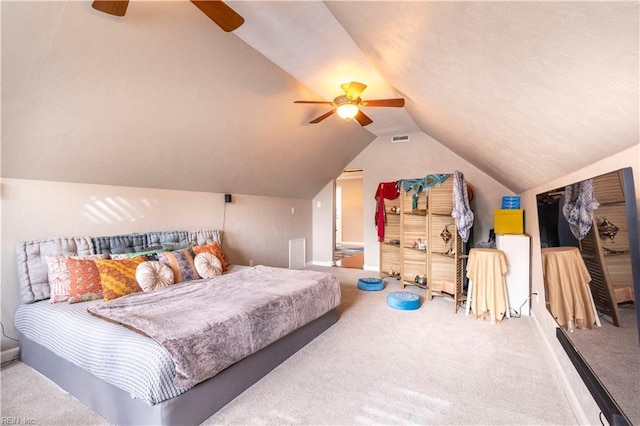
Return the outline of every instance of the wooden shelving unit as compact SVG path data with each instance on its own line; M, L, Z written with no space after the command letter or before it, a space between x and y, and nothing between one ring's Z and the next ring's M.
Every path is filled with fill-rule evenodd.
M380 246L380 278L389 277L400 278L401 270L401 244L400 227L401 217L400 212L392 212L391 208L395 206L399 207L398 200L384 200L386 214L385 237ZM392 243L392 241L397 241L397 244Z
M419 192L417 200L417 204L414 209L414 194L412 190L406 193L403 189L398 199L384 202L387 209L387 225L385 229L385 241L381 243L380 254L381 276L389 276L391 271L399 271L401 287L411 285L426 289L428 301L435 296L452 297L454 301L454 313L465 299L463 288L463 270L464 246L457 232L454 220L451 216L453 205L453 176L451 176L440 186L433 186L426 192ZM452 239L445 243L440 234L447 227ZM389 213L392 205L401 207L399 214L395 215ZM399 239L400 243L397 247L388 242L394 239ZM395 221L396 216L399 220Z
M455 221L451 215L453 208L453 177L451 177L440 186L430 188L428 197L429 207L429 238L428 242L429 252L429 258L428 297L432 299L433 295L454 297L454 313L458 308L466 298L464 294L463 285L464 267L463 269L464 245L457 231ZM446 243L442 236L447 231L451 237Z
M402 261L402 274L401 287L403 288L407 285L414 285L426 289L428 276L427 267L427 263L428 253L426 248L427 240L427 225L428 221L427 210L427 198L426 193L422 192L418 194L417 208L413 209L413 190L407 193L401 189L400 201L401 207L401 229ZM419 248L417 245L419 242L425 246ZM417 277L419 281L415 281Z

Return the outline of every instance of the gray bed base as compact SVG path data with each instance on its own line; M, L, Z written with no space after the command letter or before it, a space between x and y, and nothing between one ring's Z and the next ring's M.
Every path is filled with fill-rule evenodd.
M327 329L337 321L336 308L324 315L224 370L215 376L197 385L181 395L152 406L139 399L132 399L128 393L102 380L23 336L20 345L20 358L22 362L38 371L90 408L116 425L199 425L221 408Z

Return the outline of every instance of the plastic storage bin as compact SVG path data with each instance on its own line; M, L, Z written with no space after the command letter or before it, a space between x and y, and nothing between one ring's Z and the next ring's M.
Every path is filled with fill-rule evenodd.
M524 234L524 210L518 209L501 209L494 211L494 230L496 234Z
M503 196L502 199L502 209L520 209L520 197L518 196Z

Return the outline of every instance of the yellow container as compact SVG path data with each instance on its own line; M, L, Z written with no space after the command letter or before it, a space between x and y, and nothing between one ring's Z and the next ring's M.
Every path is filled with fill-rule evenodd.
M524 210L520 209L500 209L494 211L494 232L497 234L524 234L524 219L523 221Z

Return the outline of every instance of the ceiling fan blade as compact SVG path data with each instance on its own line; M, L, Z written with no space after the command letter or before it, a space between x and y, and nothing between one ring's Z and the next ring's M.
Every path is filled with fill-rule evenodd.
M118 16L124 16L126 12L128 6L129 0L112 0L114 1L106 0L96 0L92 2L92 7L97 10L111 15Z
M345 83L341 85L342 90L344 91L347 98L352 99L357 99L365 89L366 89L367 85L357 82L351 82L349 83Z
M362 126L366 126L372 123L373 121L366 115L360 110L358 110L358 112L354 117L357 122Z
M294 103L307 104L332 104L332 102L324 101L294 101Z
M201 1L191 0L191 2L220 27L226 32L230 32L233 31L239 27L244 23L244 18L237 13L223 2L220 0L199 0Z
M324 114L309 122L309 124L316 124L327 118L336 112L336 109L334 109Z
M362 106L373 107L403 107L405 104L405 100L402 98L397 98L395 99L388 99L372 100L362 101L361 104Z

